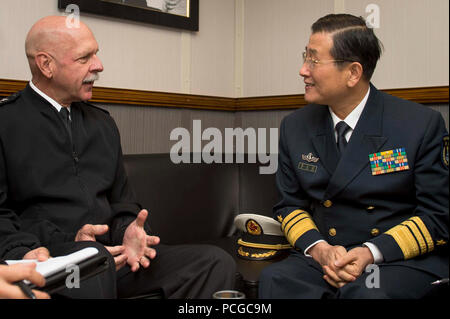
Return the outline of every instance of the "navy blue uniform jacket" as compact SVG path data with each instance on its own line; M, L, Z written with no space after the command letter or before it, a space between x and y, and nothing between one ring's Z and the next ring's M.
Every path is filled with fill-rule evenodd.
M135 219L140 207L136 202L134 194L129 186L123 164L119 133L113 119L107 112L86 103L72 103L71 108L73 144L66 128L55 108L28 86L24 90L0 105L0 257L21 258L28 250L57 243L74 241L77 232L84 224L108 224L110 228L108 234L97 238L101 243L109 245L121 244L125 227Z
M388 95L371 86L369 98L342 157L339 161L331 116L326 105L309 105L292 113L283 119L280 130L279 166L276 178L281 200L274 208L274 217L282 223L282 229L287 239L296 249L303 251L315 241L322 239L333 245L340 245L350 248L372 241L380 250L386 263L403 265L423 270L441 277L448 277L448 255L447 251L449 211L448 169L443 158L443 139L448 136L442 116L437 112L418 104ZM405 149L409 170L373 175L368 155L400 148Z

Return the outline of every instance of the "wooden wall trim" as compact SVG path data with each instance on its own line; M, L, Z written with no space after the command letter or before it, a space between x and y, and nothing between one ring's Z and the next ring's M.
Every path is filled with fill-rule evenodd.
M115 104L127 105L150 106L178 108L201 109L213 110L232 111L236 111L236 99L232 98L227 98L207 96L184 94L158 92L135 90L99 87L94 87L93 92L93 98L89 101L94 103ZM24 89L28 82L27 81L9 80L0 79L0 96L8 96L13 93Z
M146 106L166 107L177 108L202 109L211 110L235 111L236 107L235 99L231 98L183 94L158 92L134 90L94 87L93 92L93 97L91 101L96 103L115 104L137 105Z
M274 96L260 97L238 98L237 101L237 111L258 110L292 109L299 108L307 104L302 93L301 95L294 95ZM424 87L416 88L394 89L382 90L382 91L394 96L404 99L423 104L449 104L449 86L440 86L438 87Z
M229 111L233 112L240 111L254 111L271 110L294 109L299 108L307 104L303 94L295 95L269 96L260 97L232 98L184 94L157 92L137 90L95 87L93 91L93 98L91 102L97 103L130 105L195 109ZM428 87L382 90L386 93L422 104L440 104L449 103L449 86L440 86L436 87ZM12 80L0 79L0 97L5 97L23 89L26 85L27 81Z

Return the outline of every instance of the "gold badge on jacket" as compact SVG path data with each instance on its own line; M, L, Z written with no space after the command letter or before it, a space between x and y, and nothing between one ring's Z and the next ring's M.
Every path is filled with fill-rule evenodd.
M372 175L378 175L395 172L401 171L409 169L408 161L406 153L405 148L398 148L392 150L371 154L370 153L369 157L372 173Z
M317 169L317 166L315 165L305 163L301 161L300 161L298 165L298 167L301 171L302 170L312 173L316 173ZM307 162L310 163L316 163L320 160L319 159L318 157L314 157L312 153L310 153L306 155L304 154L302 154L302 160Z
M304 154L302 154L302 159L308 162L312 162L316 163L320 160L318 159L320 158L314 157L312 153L310 153L306 155Z

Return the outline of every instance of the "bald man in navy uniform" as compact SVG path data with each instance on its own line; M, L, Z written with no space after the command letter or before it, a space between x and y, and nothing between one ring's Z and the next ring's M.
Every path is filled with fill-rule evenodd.
M279 165L276 180L282 199L274 208L274 217L281 222L284 234L294 248L288 258L265 268L261 276L259 293L261 298L422 298L432 289L431 282L448 276L448 220L449 215L448 186L448 135L442 116L429 108L382 93L369 83L381 54L381 43L362 18L344 14L325 16L313 24L311 36L304 53L304 63L300 71L305 83L305 99L311 104L287 116L282 122L280 130Z
M124 166L118 128L108 112L84 101L91 100L93 85L104 68L98 56L99 46L91 30L82 22L78 28L68 28L66 18L61 16L44 17L34 24L27 36L26 52L33 77L25 89L0 102L0 259L21 259L42 246L48 248L52 256L64 255L85 247L95 247L109 259L110 268L99 276L82 282L79 289L67 289L59 293L67 297L96 298L134 297L162 291L165 298L211 298L215 291L233 288L235 279L235 263L231 256L219 248L206 245L185 245L175 246L159 245L160 239L152 233L148 224L149 212L140 206L128 181Z

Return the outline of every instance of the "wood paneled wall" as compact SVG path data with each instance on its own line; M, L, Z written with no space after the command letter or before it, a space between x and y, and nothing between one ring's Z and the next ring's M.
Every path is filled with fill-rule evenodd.
M283 117L306 104L302 95L276 96L245 98L231 98L155 92L106 88L95 88L94 97L91 102L108 110L115 120L120 130L123 149L124 154L168 153L176 142L170 140L170 134L173 129L180 127L185 128L192 134L193 120L201 120L202 130L211 127L218 128L223 134L226 128L278 128ZM448 105L449 87L433 87L426 88L386 90L390 94L427 105L441 112L448 126L449 109ZM26 87L26 81L0 80L0 96L7 96Z
M233 112L240 111L255 111L268 110L295 109L306 105L303 94L294 95L234 98L186 94L170 93L136 90L98 87L94 87L93 96L91 102L96 103L129 105L139 105L149 107L154 106L158 107L179 108L211 110L229 111ZM448 103L449 99L449 86L440 86L438 87L430 87L399 89L394 89L382 90L387 93L401 98L424 104L431 104ZM4 80L0 79L0 96L7 96L24 88L27 83L26 81L8 80Z

